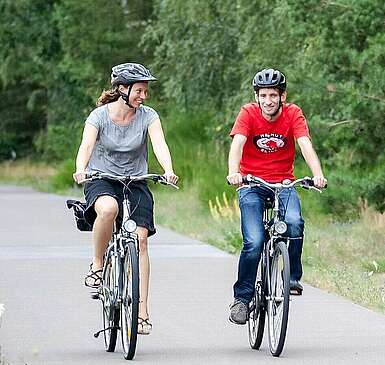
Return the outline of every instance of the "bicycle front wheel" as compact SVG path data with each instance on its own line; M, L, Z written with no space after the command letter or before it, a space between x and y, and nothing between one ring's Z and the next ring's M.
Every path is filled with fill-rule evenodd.
M265 319L266 314L265 309L263 289L263 282L261 273L262 261L258 267L258 271L254 296L252 300L249 305L248 324L248 333L249 343L252 349L258 350L261 345L264 333Z
M286 244L283 242L277 242L270 264L270 285L267 303L268 324L269 342L269 346L271 354L276 357L280 356L283 349L286 336L288 320L289 306L289 291L290 269L288 250Z
M139 298L139 268L138 257L135 242L133 241L127 241L127 249L123 265L123 279L122 286L123 290L122 294L121 317L121 327L122 345L125 359L130 360L134 358L137 340L138 320Z
M105 258L105 267L103 272L102 291L102 307L103 327L104 329L103 333L106 352L114 352L116 346L117 334L119 323L120 312L117 306L116 294L117 292L117 281L115 265L116 265L116 259L110 256Z

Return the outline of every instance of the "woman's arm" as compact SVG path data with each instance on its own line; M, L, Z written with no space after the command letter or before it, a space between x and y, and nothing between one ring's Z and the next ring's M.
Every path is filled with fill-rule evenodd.
M76 170L73 176L74 180L78 183L80 181L85 179L85 171L92 153L97 137L98 131L93 125L89 124L85 124L85 128L84 126L82 141L79 148L76 160Z
M159 118L149 126L148 131L153 149L155 155L159 163L162 167L164 171L164 174L169 182L176 183L179 178L174 174L170 152L164 136L163 130Z

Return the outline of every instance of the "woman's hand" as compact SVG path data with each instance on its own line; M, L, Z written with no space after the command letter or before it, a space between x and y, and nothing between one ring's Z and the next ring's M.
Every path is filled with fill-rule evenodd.
M82 181L86 179L86 172L84 171L75 171L77 172L73 173L73 177L74 181L78 184Z
M175 185L177 184L179 177L176 175L175 175L173 171L169 171L171 172L166 172L162 175L166 178L167 182L171 183Z

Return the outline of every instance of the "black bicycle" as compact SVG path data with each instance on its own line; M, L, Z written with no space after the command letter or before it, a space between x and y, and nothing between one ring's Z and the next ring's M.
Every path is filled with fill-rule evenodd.
M249 305L248 318L248 335L251 348L255 349L259 349L261 345L264 333L266 314L268 319L268 324L269 346L271 354L278 358L283 351L287 330L290 295L290 264L289 260L288 247L290 243L290 238L282 236L287 230L287 226L280 214L279 205L279 195L285 189L292 188L298 186L307 189L311 189L321 192L321 190L315 187L312 179L308 177L298 179L287 184L277 183L269 183L260 178L248 175L243 178L243 182L251 187L262 186L271 190L274 194L274 198L266 203L263 216L263 222L265 230L265 240L260 264L258 268L255 291L253 298Z
M102 273L102 284L97 292L92 293L93 299L100 299L102 304L102 313L103 329L94 334L95 339L103 332L106 352L115 352L118 330L120 330L123 350L125 359L130 360L134 358L136 350L138 325L139 297L139 243L138 236L135 232L137 227L135 222L130 219L131 210L129 198L129 184L134 181L150 180L166 185L170 185L178 189L176 185L169 183L163 175L149 174L141 176L118 176L106 173L96 173L88 176L81 183L103 179L121 182L123 186L123 219L119 228L115 221L112 237L106 250L104 257ZM77 219L78 228L81 219Z

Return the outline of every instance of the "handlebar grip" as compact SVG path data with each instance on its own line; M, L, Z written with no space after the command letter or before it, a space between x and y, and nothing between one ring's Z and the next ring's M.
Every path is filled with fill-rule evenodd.
M316 188L315 187L314 182L312 178L310 178L306 179L306 180L302 182L301 186L305 189L308 189L312 187ZM326 189L327 187L327 183L326 185L321 189Z
M310 181L309 179L309 186L314 187L314 182L312 178ZM321 189L326 189L327 187L327 182L324 187Z
M242 179L242 183L247 184L250 182L247 180L247 176L243 176ZM227 180L226 180L228 185L233 185Z

